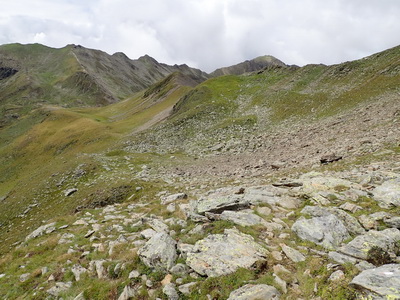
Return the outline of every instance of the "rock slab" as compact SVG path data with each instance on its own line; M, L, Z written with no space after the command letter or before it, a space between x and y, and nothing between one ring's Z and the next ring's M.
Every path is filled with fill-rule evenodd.
M265 259L267 254L267 250L255 242L252 236L240 232L236 229L225 229L224 234L218 234L210 235L204 239L197 242L190 253L187 254L186 264L202 276L215 277L229 274L234 272L239 268L250 268L256 261Z
M362 272L358 275L351 281L351 285L355 286L355 287L363 292L367 298L365 299L400 299L400 264L388 264L380 267L366 270Z
M257 300L261 299L266 300L276 299L280 299L280 293L275 287L264 284L252 285L253 284L248 284L230 293L228 300Z

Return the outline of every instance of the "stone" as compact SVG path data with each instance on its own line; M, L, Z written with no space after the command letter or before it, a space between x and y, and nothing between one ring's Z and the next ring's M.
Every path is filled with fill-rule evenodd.
M170 269L174 264L177 257L176 248L176 241L171 238L167 233L163 232L159 232L151 238L146 243L143 247L139 249L138 253L143 263L149 267L166 271Z
M136 291L132 288L129 286L125 286L122 293L120 295L118 299L119 300L128 300L134 298L136 295Z
M234 228L232 229L225 229L223 234L215 234L207 236L204 240L197 241L192 251L187 254L186 264L202 276L215 277L229 274L234 272L239 268L250 268L256 261L265 259L268 251L260 245L256 243L251 235L243 234Z
M365 260L368 258L368 253L371 248L375 246L380 248L384 251L394 254L397 250L397 243L400 242L400 231L394 228L390 228L382 231L378 231L372 230L363 235L358 236L350 242L344 246L340 247L338 251L344 254L357 258Z
M334 208L326 208L318 206L305 206L301 212L301 213L315 217L322 217L324 216L333 215L339 219L343 224L346 228L349 233L353 235L357 235L365 233L365 231L361 225L357 220L357 219L340 209Z
M75 237L75 235L71 233L63 233L58 242L59 246L60 244L64 244L71 243L73 238Z
M176 290L176 288L175 284L171 283L169 283L163 287L163 292L167 297L170 300L179 300L179 296Z
M93 260L95 261L90 261L89 266L89 271L96 274L99 279L105 278L107 277L107 273L106 270L103 265L106 261L104 260Z
M246 200L244 199L243 195L237 195L230 195L219 197L213 198L207 197L209 198L203 198L191 203L194 207L195 212L200 215L205 215L206 212L211 213L220 213L226 210L238 210L248 208L251 204Z
M48 234L55 231L55 222L52 223L40 226L26 237L25 241L30 241L28 240L33 239L43 235L44 234Z
M178 263L170 269L170 272L175 275L182 275L180 276L187 275L189 273L189 269L188 268L185 264L179 263Z
M84 296L84 292L82 292L76 296L73 300L86 300L86 298Z
M303 185L303 183L294 181L285 180L283 181L272 183L273 186L278 187L288 187L292 188L295 187L299 187Z
M138 278L140 276L140 272L136 270L134 270L130 272L128 276L129 280L130 279Z
M140 232L140 235L146 239L149 239L153 237L157 232L154 230L149 228L147 229L146 229Z
M171 213L175 212L176 208L176 204L175 203L171 203L167 205L166 210Z
M277 251L273 251L272 250L271 255L274 259L278 261L282 261L283 257L282 259L282 255L281 252Z
M328 258L342 265L347 263L356 264L360 260L353 257L340 253L335 251L331 251L328 255Z
M289 259L296 263L298 262L305 261L305 256L298 251L284 244L280 244L282 250Z
M64 191L64 196L66 196L66 197L70 196L78 191L78 189L76 188L70 188L72 189L68 189Z
M285 293L286 295L287 291L287 283L277 275L275 274L273 274L274 280L276 284L280 287L284 294Z
M354 213L362 209L363 208L359 206L352 203L347 202L343 204L339 207L339 208L343 210L349 211L353 213Z
M61 282L57 282L53 287L47 290L47 293L55 297L58 297L60 293L66 291L72 287L72 282L65 282L67 283Z
M385 219L384 222L387 226L394 228L400 229L400 217L390 217L392 218Z
M386 181L381 185L377 187L373 190L374 199L377 201L379 206L383 208L399 207L400 205L400 177Z
M359 221L364 228L368 230L372 229L376 229L378 225L378 224L374 219L369 216L365 215L360 215L358 218Z
M194 287L196 286L196 282L189 282L191 283L184 284L179 286L178 288L179 292L180 292L185 295L189 295Z
M363 293L366 299L400 299L400 264L387 264L389 265L384 265L377 268L369 269L362 272L353 279L350 284L355 287Z
M26 273L21 275L20 276L19 278L20 282L24 282L28 280L30 276L30 273Z
M333 154L329 154L331 155L326 155L321 157L320 159L320 163L322 164L326 164L338 161L342 159L344 157Z
M173 279L173 275L171 274L167 274L161 282L161 285L164 286L170 283L171 283L172 279Z
M256 209L258 213L266 216L270 215L272 211L269 207L257 207Z
M154 230L159 233L159 232L163 232L167 233L169 231L169 227L163 222L157 219L151 218L150 219L146 219L147 224Z
M94 230L89 230L85 235L84 237L87 238L91 237L96 231Z
M330 281L337 281L341 280L345 278L345 275L343 271L342 270L338 270L334 272L333 272L328 279Z
M165 196L161 197L161 204L165 205L168 204L169 204L178 200L182 200L187 199L187 194L183 193L172 194L174 195Z
M315 217L308 219L301 217L294 223L291 229L303 240L308 240L322 246L327 249L331 249L333 250L339 247L342 242L350 237L350 236L346 228L340 220L336 216L332 215L320 217Z
M243 210L238 212L234 211L230 211L226 210L221 213L221 219L230 221L241 226L250 226L262 224L266 222L264 219L259 216L255 214L254 214L252 210Z
M80 277L82 273L83 274L87 272L87 269L78 264L76 264L71 268L71 272L74 274L75 278L76 281L80 281Z
M246 284L240 288L230 293L228 300L257 300L261 299L266 300L271 300L280 299L280 293L275 287L264 284L252 285L254 284Z

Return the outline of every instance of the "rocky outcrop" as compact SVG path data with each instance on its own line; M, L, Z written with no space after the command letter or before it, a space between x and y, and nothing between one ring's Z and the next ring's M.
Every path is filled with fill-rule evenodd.
M395 258L397 253L400 249L398 244L400 241L400 231L394 228L390 228L382 231L378 231L372 230L367 233L363 235L358 236L350 242L344 246L340 247L338 251L349 256L365 260L369 258L368 256L369 252L373 247L377 247L390 254L391 253Z
M176 248L176 243L167 233L163 232L159 232L152 237L143 247L139 249L138 253L143 263L149 267L166 271L170 269L174 264L177 257Z
M362 292L364 299L400 299L400 264L390 264L363 271L352 280L351 284Z
M196 243L192 251L187 254L186 264L202 276L215 277L229 274L235 271L239 268L248 268L253 265L256 261L265 259L268 251L253 240L251 236L242 233L235 229L225 229L224 234L216 234L207 236L206 238L197 242Z
M341 243L350 237L349 233L344 225L338 218L333 215L329 215L325 216L319 217L314 217L310 219L307 219L303 217L299 218L292 226L292 231L294 232L302 239L310 241L322 246L327 249L335 249L339 247Z

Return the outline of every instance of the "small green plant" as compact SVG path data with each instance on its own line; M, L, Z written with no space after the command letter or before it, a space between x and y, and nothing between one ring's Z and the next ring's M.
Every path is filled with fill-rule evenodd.
M367 256L367 261L371 263L376 266L380 266L386 264L392 263L393 261L389 253L380 247L378 246L374 246L368 251Z

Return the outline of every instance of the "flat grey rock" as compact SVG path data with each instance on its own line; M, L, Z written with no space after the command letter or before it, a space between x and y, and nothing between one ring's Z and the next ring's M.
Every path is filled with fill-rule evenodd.
M191 252L187 253L186 264L202 276L215 277L229 274L234 272L239 268L250 268L256 261L265 259L267 254L267 250L255 242L252 236L240 232L236 229L225 229L224 234L216 234L207 236L206 238L197 242Z
M364 229L357 219L352 216L344 211L340 209L334 208L328 208L317 206L306 206L301 212L302 214L309 215L315 217L320 217L324 216L333 215L337 217L343 224L346 228L349 233L353 235L357 235L366 233Z
M275 287L264 284L259 284L255 285L251 284L246 284L240 288L230 293L228 300L257 300L261 299L265 300L280 299L280 293Z
M363 235L358 236L350 242L344 246L340 247L338 251L344 254L357 258L365 260L367 259L369 250L375 246L380 248L389 253L394 253L396 250L396 245L400 240L400 231L394 228L390 228L382 231L378 231L372 230L367 233Z
M353 279L350 284L361 290L364 295L365 299L400 299L400 264L387 264L389 265L384 265L377 268L369 269L362 272Z
M314 217L310 219L307 219L303 217L299 218L292 226L292 231L296 233L301 239L310 241L322 246L327 249L333 250L338 248L342 242L350 237L350 236L346 228L340 220L336 216L332 215L328 215L326 216L318 217Z
M169 235L163 232L159 232L152 237L143 247L139 249L138 253L143 263L149 267L166 271L170 269L175 263L177 257L176 248L176 241L172 239Z
M305 261L305 256L298 251L284 244L280 244L282 250L288 258L294 262L298 262Z
M383 208L390 208L394 206L396 207L400 206L400 177L386 181L381 185L377 187L373 190L374 199L377 201L379 206Z
M243 211L238 211L240 212L232 211L223 211L220 216L222 220L228 220L233 222L241 226L250 226L262 224L266 222L264 219L259 216L255 214L254 214L252 210L247 210Z

